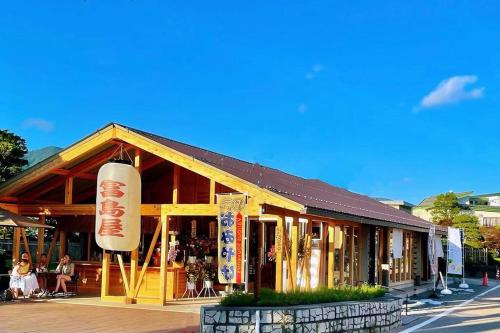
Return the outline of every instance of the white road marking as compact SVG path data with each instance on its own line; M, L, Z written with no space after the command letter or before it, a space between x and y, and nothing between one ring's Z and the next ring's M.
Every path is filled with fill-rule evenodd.
M489 293L490 292L500 288L500 284L496 286L460 304L443 312L438 314L427 320L421 323L414 326L408 328L400 332L401 333L410 333L415 331L441 318L442 317L446 316L453 312L459 308L465 306L479 298Z

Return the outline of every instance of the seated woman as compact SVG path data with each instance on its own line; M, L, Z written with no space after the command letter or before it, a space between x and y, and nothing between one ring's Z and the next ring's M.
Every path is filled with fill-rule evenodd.
M23 295L25 295L32 296L32 295L35 291L39 290L39 286L38 281L36 276L32 271L33 269L29 263L28 266L28 273L23 275L23 279L25 280L25 291L23 291ZM29 260L29 256L27 252L22 252L21 255L21 259L30 262Z
M74 265L71 260L70 256L67 254L62 257L59 264L56 269L56 273L61 273L57 277L57 282L55 290L49 295L53 296L58 293L60 287L62 287L65 297L68 297L66 283L67 282L71 281L74 274Z
M43 252L40 257L40 261L37 263L36 267L37 277L38 283L42 292L42 296L44 294L47 288L47 276L48 270L47 255Z
M28 274L29 270L29 262L25 259L21 259L13 268L10 279L9 286L12 290L14 300L15 298L16 300L19 296L18 290L20 289L23 295L27 295L26 290L26 282L24 276Z

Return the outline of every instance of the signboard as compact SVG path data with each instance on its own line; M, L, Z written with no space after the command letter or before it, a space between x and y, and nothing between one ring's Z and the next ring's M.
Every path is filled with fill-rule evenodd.
M96 212L95 235L97 244L102 248L106 250L119 251L132 251L138 247L140 238L141 180L138 171L132 166L128 164L111 162L103 165L98 172L96 200Z
M460 231L458 228L448 227L448 274L462 275L462 245Z
M402 258L403 246L403 233L401 229L393 229L392 238L393 254L393 258L396 259Z
M241 283L245 282L245 245L244 236L246 229L246 195L242 194L217 194L217 201L219 209L218 220L218 278L220 283L224 284Z
M437 274L437 264L436 259L437 261L436 252L435 231L435 227L436 226L432 225L429 230L428 239L428 256L431 270L431 274L433 275Z

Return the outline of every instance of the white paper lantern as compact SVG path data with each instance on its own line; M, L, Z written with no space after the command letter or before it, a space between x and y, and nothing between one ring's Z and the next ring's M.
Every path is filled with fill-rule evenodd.
M96 212L95 235L97 244L102 248L107 250L122 251L130 251L135 249L139 246L141 222L140 224L141 200L141 181L139 172L131 165L122 163L110 162L102 166L99 171L97 179Z

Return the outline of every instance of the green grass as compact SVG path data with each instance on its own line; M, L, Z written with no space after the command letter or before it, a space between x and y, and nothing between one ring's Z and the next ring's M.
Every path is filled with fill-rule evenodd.
M301 291L285 293L279 293L269 289L262 289L259 300L255 301L254 296L250 294L238 293L233 294L226 297L221 300L220 304L224 306L230 306L234 307L243 306L289 306L311 304L366 300L383 296L386 290L379 286L373 286L363 285L359 287L340 286L330 289L325 288L307 292Z

